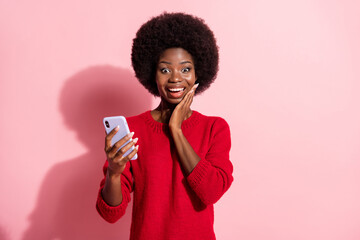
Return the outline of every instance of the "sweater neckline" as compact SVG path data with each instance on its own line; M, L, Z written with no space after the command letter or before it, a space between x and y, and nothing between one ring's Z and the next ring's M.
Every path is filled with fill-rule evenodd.
M147 124L157 132L168 131L168 123L162 123L157 121L153 118L151 114L151 110L149 110L144 113L144 118ZM196 125L199 121L200 113L194 110L192 110L192 112L191 116L187 119L183 121L182 126L181 128L184 130L192 127Z

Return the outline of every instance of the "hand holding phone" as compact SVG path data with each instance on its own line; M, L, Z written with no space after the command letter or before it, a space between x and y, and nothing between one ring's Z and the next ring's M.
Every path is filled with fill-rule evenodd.
M118 116L114 117L105 117L103 121L107 134L108 134L114 129L119 126L119 128L116 133L112 136L111 141L111 147L112 147L122 139L127 136L130 132L127 122L126 123L126 118L122 116ZM126 145L131 142L131 139L128 139L127 141L121 144L118 144L117 148L118 146L117 152L122 149ZM135 148L136 147L132 146L123 154L123 158L129 155ZM136 154L130 159L133 160L137 159L137 154Z
M103 119L103 123L107 134L105 141L105 151L107 155L109 162L109 168L111 164L115 168L119 168L115 165L121 165L121 173L124 168L127 161L131 159L132 160L137 159L137 152L138 148L134 146L138 138L132 139L133 133L130 133L130 131L125 118L122 116L118 116L116 117L107 117Z

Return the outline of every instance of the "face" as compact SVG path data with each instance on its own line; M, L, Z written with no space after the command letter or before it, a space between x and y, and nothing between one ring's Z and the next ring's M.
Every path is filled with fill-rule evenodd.
M193 59L191 55L185 50L181 48L171 48L164 51L160 57L157 65L156 76L156 81L157 85L162 101L166 101L171 104L178 104L195 83L196 79L195 68Z

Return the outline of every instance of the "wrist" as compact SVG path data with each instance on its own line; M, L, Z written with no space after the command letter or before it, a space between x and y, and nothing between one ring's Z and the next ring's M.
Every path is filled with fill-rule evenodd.
M112 169L108 168L107 170L107 174L108 178L112 180L120 178L121 174L121 173L113 171Z
M174 136L174 135L183 134L182 131L181 127L173 127L169 126L171 134Z

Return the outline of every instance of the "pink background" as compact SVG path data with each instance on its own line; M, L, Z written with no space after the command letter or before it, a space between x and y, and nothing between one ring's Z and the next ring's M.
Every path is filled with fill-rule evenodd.
M356 240L360 239L360 57L360 5L358 1L275 0L229 1L119 1L82 0L76 1L20 1L0 0L0 158L0 240L61 239L127 239L129 233L131 206L125 217L112 226L99 217L94 207L99 182L102 176L104 131L100 120L107 115L133 115L154 107L158 101L146 92L133 76L130 60L131 43L136 31L147 19L164 11L183 11L203 17L217 35L221 59L218 79L209 90L194 100L193 108L205 114L222 116L230 123L233 144L231 159L234 165L234 182L231 188L215 206L215 229L218 239L271 240Z

